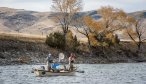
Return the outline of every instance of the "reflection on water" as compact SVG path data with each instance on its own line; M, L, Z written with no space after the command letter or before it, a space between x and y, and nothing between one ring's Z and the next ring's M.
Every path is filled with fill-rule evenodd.
M47 77L35 77L35 76L31 71L32 68L35 67L40 66L38 65L31 65L7 66L0 66L0 84L146 84L146 63L139 63L137 64L81 64L77 65L79 70L83 70L86 72L84 73L79 73L77 72L75 76L65 76Z

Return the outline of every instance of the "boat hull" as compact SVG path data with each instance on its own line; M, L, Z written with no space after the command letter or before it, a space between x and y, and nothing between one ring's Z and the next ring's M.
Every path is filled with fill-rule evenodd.
M64 71L66 72L50 72L42 70L35 70L34 72L37 77L51 76L74 76L75 74L74 70L73 72Z

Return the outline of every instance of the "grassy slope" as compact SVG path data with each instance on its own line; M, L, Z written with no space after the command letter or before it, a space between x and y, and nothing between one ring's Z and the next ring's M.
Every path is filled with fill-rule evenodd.
M16 41L16 40L20 41L33 42L43 42L44 44L45 40L46 37L45 36L35 35L26 34L18 33L0 33L0 39L3 40L1 39L6 40L12 40Z

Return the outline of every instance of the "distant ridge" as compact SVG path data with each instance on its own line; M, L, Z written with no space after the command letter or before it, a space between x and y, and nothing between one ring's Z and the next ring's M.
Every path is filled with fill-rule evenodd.
M42 12L30 11L22 9L16 9L4 7L0 7L0 32L5 32L9 33L7 32L16 33L22 33L38 35L45 35L52 32L56 31L60 31L59 27L58 29L57 27L58 23L56 23L52 20L51 16L57 13L49 12ZM98 19L101 18L101 17L96 10L91 10L93 11L80 12L76 14L76 17L85 16L90 16L94 18L94 19ZM138 17L142 14L144 14L144 18L143 18L146 24L146 10L142 10L144 11L138 11L130 13L128 13L129 15L134 17ZM74 33L77 33L75 30Z

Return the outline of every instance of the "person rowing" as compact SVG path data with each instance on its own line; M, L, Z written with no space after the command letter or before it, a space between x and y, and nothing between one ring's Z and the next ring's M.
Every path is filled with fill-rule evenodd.
M75 54L71 53L68 60L69 60L69 71L73 71L74 65L73 65L75 61Z

